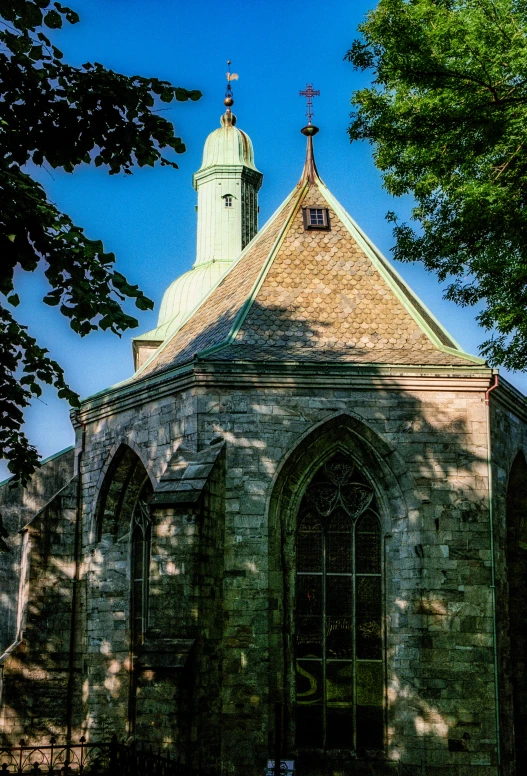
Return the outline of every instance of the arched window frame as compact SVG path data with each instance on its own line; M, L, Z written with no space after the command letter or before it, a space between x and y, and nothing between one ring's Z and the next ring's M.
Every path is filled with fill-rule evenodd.
M294 653L297 687L295 704L296 749L345 749L355 751L363 749L382 749L384 736L384 703L385 681L384 648L384 600L382 522L373 487L367 478L360 474L349 456L338 454L329 457L326 462L313 469L299 506L295 534L295 581L293 625ZM365 584L377 588L377 610L375 626L378 636L375 657L368 658L364 652L366 639L360 629L372 628L373 622L366 622L361 604L361 590L365 591ZM315 623L320 615L320 624L315 626L320 636L319 655L302 652L302 634L305 603L309 605L310 592L314 602L318 594L320 598L320 611L311 618ZM374 573L366 571L357 553L361 536L372 535L359 529L367 517L375 521L376 563ZM336 572L329 565L335 561L335 549L329 549L337 534L349 536L348 568ZM315 533L303 532L306 519L313 525L319 522L320 562L318 572L305 571L305 558L298 557L303 544L307 555L317 554ZM349 608L347 615L336 617L329 607L340 607L328 593L329 588L336 590L339 583L343 583L344 600L348 596ZM329 521L340 511L347 518L349 530L332 532ZM349 630L348 643L335 650L339 622L341 631ZM301 700L307 693L313 702ZM345 697L340 695L347 682ZM328 562L328 554L334 558Z
M385 648L384 693L384 753L378 753L382 757L387 751L389 725L395 724L395 702L388 692L388 648L391 643L390 628L391 618L400 614L400 607L396 600L401 590L400 582L387 563L391 536L403 532L407 524L409 506L406 494L414 486L414 480L397 448L374 428L353 413L340 411L321 420L303 433L281 462L275 474L267 508L269 528L269 556L271 625L269 635L270 660L277 670L270 677L269 691L281 706L281 712L277 719L275 703L269 706L268 728L274 739L281 741L282 756L295 756L295 667L293 646L294 628L293 616L294 610L295 570L294 566L296 525L299 507L307 486L320 466L334 455L340 453L349 456L374 489L382 522L381 527L383 551L383 635ZM400 478L404 472L404 486Z
M129 674L128 713L128 732L132 733L135 726L135 701L137 677L134 662L144 640L148 626L148 608L151 532L150 512L148 502L153 491L149 476L139 456L129 447L123 444L116 452L108 469L101 487L95 515L96 540L102 547L103 556L110 545L120 545L127 548L128 582L128 594L123 597L123 606L128 612L128 634L131 670Z

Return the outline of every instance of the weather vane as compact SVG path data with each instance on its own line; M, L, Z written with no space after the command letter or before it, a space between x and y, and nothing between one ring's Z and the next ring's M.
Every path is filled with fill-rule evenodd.
M306 114L308 118L308 125L311 125L314 113L312 107L312 98L315 96L320 96L320 90L314 90L312 84L308 83L305 90L300 91L299 95L307 98L307 105Z
M229 110L234 101L232 91L231 81L240 79L237 73L231 73L230 70L231 60L227 60L228 72L226 73L227 85L224 102Z

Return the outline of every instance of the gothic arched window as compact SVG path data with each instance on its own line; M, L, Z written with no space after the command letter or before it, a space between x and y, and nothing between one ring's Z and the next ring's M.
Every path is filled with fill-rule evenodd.
M138 650L144 642L147 627L151 526L148 502L153 492L148 474L137 454L126 445L122 445L115 455L102 485L97 512L96 538L102 545L103 562L98 574L98 580L102 583L112 581L113 606L119 607L127 624L127 639L132 669L129 673L128 700L128 733L133 732L135 721L135 701L137 678L135 660ZM127 574L116 574L114 570L118 565L122 568L128 566ZM122 682L123 694L126 685Z
M299 748L332 749L378 749L383 747L383 684L381 529L373 490L347 457L334 456L316 473L307 489L298 514L296 542L296 595L295 618L296 686L296 743Z

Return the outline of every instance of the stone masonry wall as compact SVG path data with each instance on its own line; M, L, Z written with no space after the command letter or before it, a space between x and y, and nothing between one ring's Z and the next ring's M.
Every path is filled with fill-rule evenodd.
M142 672L139 682L137 705L138 722L137 733L139 738L174 747L180 756L197 768L214 768L220 760L221 739L219 725L221 698L221 658L223 609L221 595L224 519L224 459L220 455L198 505L153 509L153 533L151 557L149 621L145 645L146 663L150 665L158 660L158 665ZM178 645L186 641L192 644L189 653L185 650L179 666L175 658ZM164 649L165 666L159 663L159 651L150 663L148 652Z
M385 755L371 763L375 773L418 771L425 776L496 776L492 614L485 403L483 390L405 389L392 386L364 389L334 387L328 376L326 387L277 382L275 387L252 384L191 389L88 423L82 471L84 485L83 534L86 638L85 673L78 679L83 691L83 730L98 739L118 728L126 735L125 725L108 712L113 689L112 656L117 637L96 612L97 586L111 584L97 559L104 548L97 544L93 521L98 494L113 454L125 442L141 457L154 487L180 444L199 451L219 436L225 440L225 483L212 477L204 504L195 512L160 511L155 516L152 546L150 627L155 638L197 639L184 668L164 684L146 671L139 685L138 705L144 733L160 743L179 741L194 762L219 766L223 774L262 774L274 734L274 705L280 699L287 715L291 708L291 589L283 583L294 573L294 494L329 449L340 443L377 488L385 540L386 732ZM365 767L360 760L331 764L351 775ZM292 752L292 725L284 718L285 751ZM174 707L168 723L157 728L150 723L166 714L170 703ZM106 675L99 675L102 654L106 660ZM511 432L497 423L499 439ZM304 772L316 775L314 760ZM95 588L90 575L98 576Z
M27 488L11 488L9 479L0 486L0 511L4 525L9 535L6 542L10 552L0 552L0 588L2 592L0 599L0 655L13 643L16 637L17 610L22 539L20 531L73 476L73 465L74 453L73 449L68 449L46 461L34 474Z
M97 541L96 512L98 499L104 479L113 458L123 442L138 454L154 484L158 481L173 453L183 441L190 446L195 443L195 418L193 396L187 392L150 402L139 408L133 408L86 426L86 447L82 464L83 492L83 541L84 575L86 582L86 612L84 626L86 633L86 651L85 662L87 674L83 708L83 732L94 740L108 737L114 732L123 737L130 735L129 714L129 659L130 631L129 614L130 586L129 549L128 542L115 543L113 562L105 556L104 543Z
M346 413L375 433L393 452L390 463L395 492L386 494L385 505L404 498L406 513L385 514L386 557L387 727L387 760L430 774L477 774L481 776L496 774L489 532L487 500L486 418L483 392L315 390L279 387L198 392L199 444L219 434L227 441L224 598L225 624L223 695L223 765L226 772L259 773L269 752L268 735L272 730L272 714L280 665L269 664L270 618L276 618L283 590L275 559L269 556L270 526L267 509L278 468L311 428L338 413ZM357 435L357 456L362 442ZM243 679L235 669L240 665Z
M23 610L20 635L22 640L5 661L4 666L2 706L0 712L0 743L15 744L23 737L27 743L48 742L53 735L63 740L69 721L75 726L75 714L68 716L77 699L68 700L68 678L71 670L78 670L78 655L70 664L70 651L72 600L75 567L73 555L76 511L76 485L74 480L71 485L64 489L27 528L24 568L25 582L21 589Z
M520 667L512 665L511 658L509 598L508 576L510 572L507 561L507 533L508 529L507 498L511 469L518 453L523 452L527 459L527 430L525 425L516 414L498 401L492 400L490 406L492 441L494 524L496 548L496 592L498 619L499 669L500 677L499 687L500 711L501 745L504 776L515 774L515 752L514 719L512 693L513 674L521 671ZM515 484L521 491L518 495L525 500L527 493L527 481ZM520 584L524 589L524 580Z

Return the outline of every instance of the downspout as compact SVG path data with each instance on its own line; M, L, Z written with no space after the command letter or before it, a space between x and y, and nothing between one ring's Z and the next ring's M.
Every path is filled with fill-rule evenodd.
M69 649L68 679L66 703L66 719L67 723L66 734L66 739L69 744L72 737L73 702L75 662L76 632L76 619L78 600L78 591L80 575L81 518L82 514L82 464L85 447L85 424L79 421L81 428L81 446L76 461L77 486L74 543L74 573L72 585L71 615Z
M496 748L498 774L501 768L501 747L499 697L498 645L497 628L496 585L495 553L494 538L493 493L493 485L491 451L490 401L490 393L498 387L499 381L498 374L494 374L494 380L485 393L487 436L487 455L489 514L490 549L491 569L491 590L494 660L494 684L495 706Z

